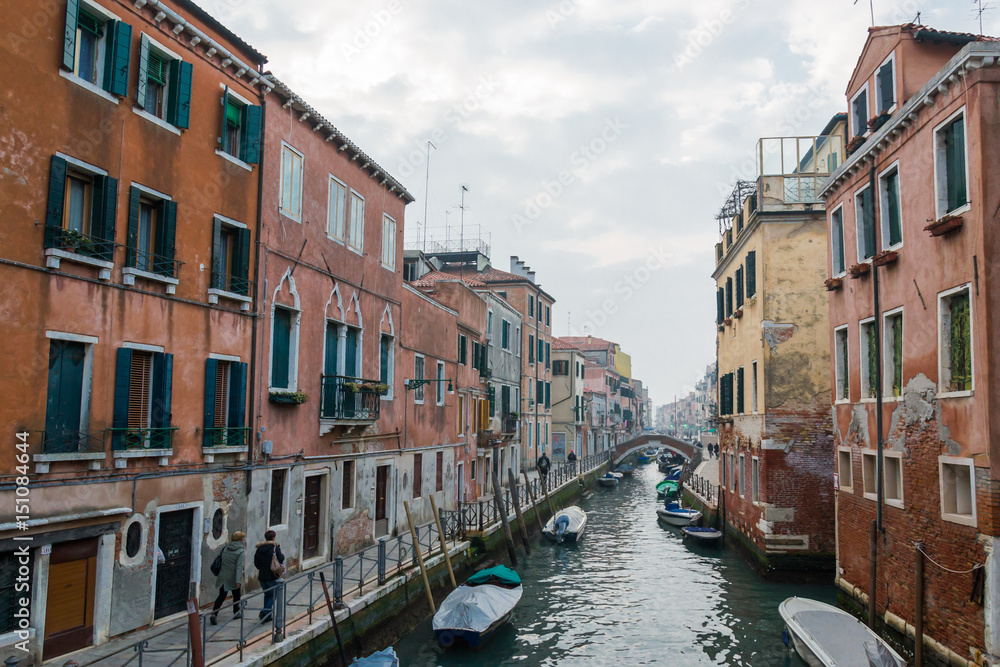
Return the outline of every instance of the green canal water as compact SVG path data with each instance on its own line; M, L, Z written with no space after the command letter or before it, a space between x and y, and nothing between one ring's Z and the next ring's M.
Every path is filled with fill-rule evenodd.
M678 529L660 525L656 518L655 484L663 478L654 466L644 466L615 490L598 487L578 504L589 513L586 535L578 545L556 547L535 536L530 557L520 553L518 570L523 580L523 597L510 620L479 652L460 647L444 650L435 642L429 618L395 645L402 667L589 665L701 665L798 666L806 664L784 647L778 603L794 594L833 603L835 587L765 582L733 551L686 545Z

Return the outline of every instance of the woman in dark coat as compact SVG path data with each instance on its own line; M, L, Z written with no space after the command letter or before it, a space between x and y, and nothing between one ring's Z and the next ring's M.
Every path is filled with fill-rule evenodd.
M280 577L271 570L272 557L276 556L278 561L283 564L285 559L279 544L275 543L276 532L272 530L267 530L264 535L265 541L257 544L254 556L254 564L258 571L258 579L264 592L264 604L259 616L262 620L270 616L273 607L274 589Z

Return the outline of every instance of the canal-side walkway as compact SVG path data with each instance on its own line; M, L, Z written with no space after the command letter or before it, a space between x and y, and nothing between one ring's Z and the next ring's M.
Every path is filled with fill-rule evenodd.
M241 598L242 613L234 618L231 600L220 610L217 626L209 623L210 605L200 608L197 620L206 665L235 666L266 665L299 648L332 628L320 574L337 609L337 623L351 622L351 617L421 577L410 532L384 539L364 550L289 577L277 590L273 617L260 621L264 595L259 589ZM177 667L193 665L188 616L182 613L147 628L87 649L47 661L46 665L106 666ZM486 538L502 528L491 495L452 511L441 510L446 543L450 557L459 558L471 545L465 538L470 533ZM417 527L420 551L429 570L443 562L440 535L433 521ZM577 483L577 471L558 464L548 476L551 495ZM606 463L606 454L581 459L579 472L590 472ZM527 473L537 504L545 505L536 471ZM510 489L503 489L503 504L510 521L515 518ZM532 506L526 487L519 483L518 496L522 511Z

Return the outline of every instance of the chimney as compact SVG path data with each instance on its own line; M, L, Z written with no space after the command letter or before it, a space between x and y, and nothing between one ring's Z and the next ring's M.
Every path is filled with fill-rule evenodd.
M533 283L535 283L535 279L536 275L535 271L529 269L526 273L528 280L529 280Z

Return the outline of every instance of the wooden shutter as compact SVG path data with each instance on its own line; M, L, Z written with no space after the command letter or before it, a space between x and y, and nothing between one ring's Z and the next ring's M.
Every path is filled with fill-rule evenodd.
M230 368L229 409L227 426L234 428L243 428L246 424L247 374L248 368L247 363L241 362L230 362ZM245 444L242 440L239 444Z
M380 338L379 365L380 373L379 377L381 382L387 384L389 379L389 348L390 342L388 337L383 334Z
M736 308L738 309L742 308L744 301L744 271L742 266L736 270L735 277L736 303Z
M106 91L119 96L126 96L128 87L130 63L130 52L132 29L130 25L121 21L110 21L105 27L107 38L107 43L105 57L105 69L103 86Z
M133 350L128 348L119 348L117 353L116 374L114 394L114 403L112 429L124 429L128 427L130 392L130 379ZM112 438L113 450L124 449L123 432L116 430L113 434Z
M288 310L281 308L275 308L272 325L273 329L271 367L271 386L275 388L284 389L288 387L289 381L289 357L291 314Z
M94 205L92 209L92 236L101 241L95 249L95 256L106 261L113 261L115 232L115 224L118 180L109 176L95 177L93 189L94 193Z
M436 455L436 491L441 491L443 487L443 452L438 452Z
M175 229L176 225L176 202L165 200L159 205L159 223L156 227L155 233L156 237L154 243L154 256L152 268L155 273L174 278Z
M418 453L414 455L413 486L413 492L412 494L413 498L418 498L421 496L422 476L422 454Z
M965 139L964 118L958 118L945 131L947 194L948 201L947 206L949 212L964 205L967 201L965 154Z
M126 266L131 267L137 266L137 256L141 201L141 192L136 186L131 186L129 196L128 225L126 243L127 252L126 257Z
M67 171L67 165L66 160L54 154L51 159L47 209L46 210L46 224L47 232L45 238L45 247L53 247L57 240L57 232L49 232L50 228L54 230L61 229L63 224L63 209L64 205ZM75 17L74 19L74 32L75 30Z
M216 418L216 397L217 385L216 380L218 365L218 360L210 358L206 360L206 366L204 390L204 415L203 446L208 447L215 444L214 435L209 429L215 428Z
M170 82L169 87L170 92L167 111L167 121L180 128L189 128L192 79L193 68L191 64L180 60L171 60L168 69Z
M145 429L151 426L149 418L152 368L152 356L148 352L133 351L129 373L129 393L127 427L131 430Z
M225 86L223 95L221 99L221 106L222 110L219 143L223 152L232 153L231 149L228 145L227 117L229 106L229 99L228 86Z
M225 278L222 274L223 259L222 252L222 221L218 218L213 218L213 238L211 287L218 289L224 289L226 286Z
M147 91L147 81L150 51L150 42L148 37L142 33L140 40L139 67L136 97L136 103L139 108L145 108L145 104Z
M155 428L166 428L171 426L172 392L172 354L164 353L157 353L153 355L152 392L152 402L151 426Z
M237 251L234 258L236 263L234 274L235 279L233 288L235 292L245 296L249 296L249 262L251 246L250 232L249 228L239 228L236 235L237 239Z
M878 73L880 101L879 112L885 112L893 106L894 102L895 92L893 88L893 62L888 62L880 68Z
M64 34L64 48L62 64L66 69L72 72L75 64L76 36L78 22L79 4L79 0L67 0L66 16Z
M260 138L263 115L262 106L248 105L244 109L244 122L241 135L240 157L243 161L252 164L258 164L260 160Z
M724 310L724 291L721 287L717 289L717 324L720 325L722 324L725 317Z
M223 428L227 425L226 422L229 393L230 389L229 384L230 380L229 373L230 365L228 361L217 361L215 379L215 413L213 426L217 428Z

